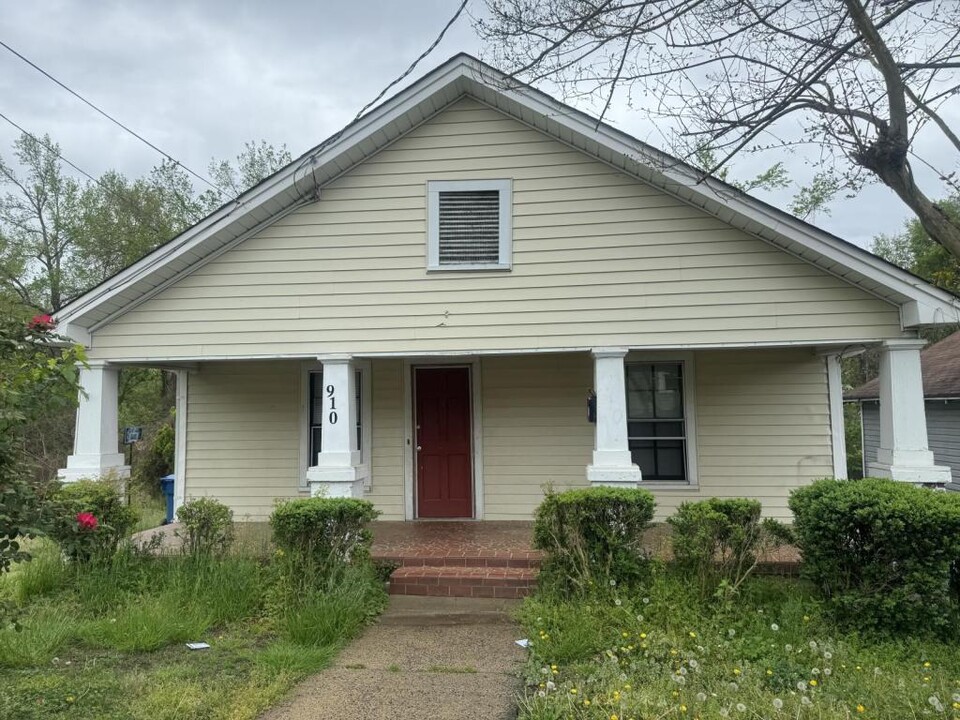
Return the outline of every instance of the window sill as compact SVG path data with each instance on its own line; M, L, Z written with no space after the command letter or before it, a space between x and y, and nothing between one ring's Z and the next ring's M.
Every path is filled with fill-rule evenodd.
M699 490L699 486L696 482L684 481L645 481L641 479L637 486L641 488L646 488L654 490L666 490L684 492L695 492Z
M508 272L512 270L512 266L508 264L499 264L495 265L483 264L476 264L474 265L453 265L431 266L427 266L427 273L432 274L448 272L452 272L456 273L463 272Z

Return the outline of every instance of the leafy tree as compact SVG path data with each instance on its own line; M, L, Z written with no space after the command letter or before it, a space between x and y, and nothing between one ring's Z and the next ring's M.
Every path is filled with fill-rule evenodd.
M8 190L0 199L0 281L9 293L31 308L56 310L78 289L71 266L75 248L72 231L81 192L80 184L62 172L58 149L46 135L42 140L25 134L14 143L14 154L22 169L18 173L0 158L0 183Z
M219 195L210 190L203 193L201 200L207 212L211 212L222 204L225 197L234 198L293 161L292 157L285 144L275 147L262 139L259 143L246 142L243 150L235 159L235 164L225 160L211 160L207 170L213 182L221 191Z
M75 365L84 358L80 347L64 348L52 331L54 327L47 316L39 316L26 323L17 308L3 307L0 313L0 573L9 569L11 563L30 558L19 545L20 537L32 535L40 524L40 497L43 490L30 481L30 469L25 448L25 429L35 420L49 414L59 414L62 409L74 407L77 396L77 376Z
M916 136L922 129L937 134L960 153L960 138L942 108L960 89L955 72L960 66L960 4L952 0L653 0L638 3L628 0L486 0L490 17L476 22L480 35L491 44L494 60L512 74L534 81L550 77L572 95L594 95L603 102L603 117L617 89L624 89L652 115L669 120L677 129L680 153L690 158L694 149L708 144L721 156L707 171L715 174L740 152L812 145L825 172L835 174L854 193L866 182L883 182L910 208L929 236L960 258L960 224L918 186L913 170L914 161L935 168L944 187L960 190L953 168L957 158L919 157Z

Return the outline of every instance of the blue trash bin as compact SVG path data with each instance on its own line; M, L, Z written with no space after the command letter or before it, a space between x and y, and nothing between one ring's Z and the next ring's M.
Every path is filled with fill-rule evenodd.
M174 493L175 475L171 474L160 478L161 489L166 501L166 511L165 524L173 523L174 517Z

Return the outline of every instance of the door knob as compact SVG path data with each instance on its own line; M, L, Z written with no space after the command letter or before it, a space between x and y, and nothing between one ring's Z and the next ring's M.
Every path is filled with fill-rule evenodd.
M418 452L421 451L422 448L419 444L416 448L416 449Z

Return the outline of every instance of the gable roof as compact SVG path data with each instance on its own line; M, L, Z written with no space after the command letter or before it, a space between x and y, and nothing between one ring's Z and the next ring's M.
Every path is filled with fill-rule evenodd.
M322 187L466 95L551 136L777 247L898 306L904 326L960 322L960 299L848 242L792 216L717 179L703 177L699 170L504 74L466 54L458 54L257 185L135 263L69 303L56 314L62 333L79 342L89 343L89 333L133 308L199 267L299 207L323 199Z
M920 355L924 394L924 398L960 398L960 330L923 350ZM879 398L879 379L876 378L843 395L848 400L870 400Z

